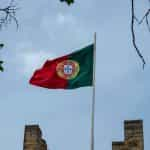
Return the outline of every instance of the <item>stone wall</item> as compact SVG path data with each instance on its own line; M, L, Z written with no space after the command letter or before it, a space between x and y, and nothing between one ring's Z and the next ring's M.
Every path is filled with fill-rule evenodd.
M141 120L127 120L125 121L124 122L124 141L116 141L112 142L112 150L144 150L144 145L143 128L143 121Z
M24 141L23 150L47 150L47 145L45 140L43 139L42 138L42 133L38 125L26 125L25 128L24 137Z

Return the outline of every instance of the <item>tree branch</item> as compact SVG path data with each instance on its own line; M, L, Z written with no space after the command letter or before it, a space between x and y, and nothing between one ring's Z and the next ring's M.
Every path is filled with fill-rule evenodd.
M146 16L146 21L147 27L150 33L150 27L148 19L148 16Z
M17 30L19 26L18 21L16 17L16 10L18 9L14 3L14 0L11 0L8 6L4 8L0 8L0 12L2 15L2 17L0 19L0 29L5 25L6 25L11 22L14 21L17 27Z
M134 8L134 0L130 1L132 2L131 10L132 14L131 22L131 26L132 40L133 45L137 53L137 54L140 58L143 64L143 70L144 68L146 63L144 58L139 49L136 43L136 40L134 28L135 20L137 21L137 18L135 17Z

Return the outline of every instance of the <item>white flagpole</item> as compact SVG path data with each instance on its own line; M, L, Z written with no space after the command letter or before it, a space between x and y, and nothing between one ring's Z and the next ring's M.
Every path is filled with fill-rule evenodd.
M93 59L94 57L93 64L93 90L92 99L92 103L91 118L91 149L89 150L94 150L94 122L95 118L94 120L95 116L95 76L96 62L96 32L94 35L94 53L93 51L94 55Z

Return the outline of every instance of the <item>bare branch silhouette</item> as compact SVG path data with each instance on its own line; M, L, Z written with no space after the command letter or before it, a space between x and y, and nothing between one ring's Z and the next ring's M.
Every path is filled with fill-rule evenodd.
M132 2L131 7L132 18L131 19L131 26L132 40L133 45L135 49L143 64L143 70L144 68L146 63L144 58L137 45L136 40L135 30L134 29L135 21L139 23L137 24L142 24L145 19L147 26L147 27L150 32L149 20L148 22L148 17L150 13L150 9L148 9L148 10L145 14L140 21L139 21L135 15L135 9L134 0L130 1ZM149 2L150 4L150 0L148 0Z
M18 9L15 4L14 1L15 0L11 0L9 4L9 5L4 8L0 8L0 15L1 13L0 22L0 30L5 24L5 26L13 21L14 21L18 29L19 23L18 25L18 21L16 17L16 10Z

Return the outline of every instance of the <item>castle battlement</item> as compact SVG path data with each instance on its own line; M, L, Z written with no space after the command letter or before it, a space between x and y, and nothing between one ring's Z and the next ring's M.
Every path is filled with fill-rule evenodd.
M144 150L144 145L143 128L143 121L141 120L125 120L124 123L124 141L116 141L112 142L112 150Z
M47 150L47 145L45 140L43 139L42 138L42 132L39 126L40 125L27 125L25 126L24 137L24 143L23 150Z

